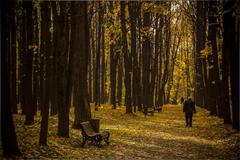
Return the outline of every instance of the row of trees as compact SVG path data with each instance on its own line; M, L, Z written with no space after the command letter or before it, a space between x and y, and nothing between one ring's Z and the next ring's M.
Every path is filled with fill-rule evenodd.
M12 119L9 115L11 115L11 109L13 113L18 113L18 104L20 104L21 110L25 117L25 125L30 125L34 123L34 116L40 108L42 118L41 123L39 140L39 144L47 144L49 109L51 110L51 115L58 114L58 136L63 137L69 137L69 109L71 105L72 90L74 90L75 98L75 112L74 127L78 127L80 122L88 120L91 118L90 106L88 101L87 90L87 73L89 49L88 14L87 2L49 2L27 1L19 2L12 1L8 2L4 2L4 10L5 19L3 19L4 25L4 42L3 55L4 74L3 78L7 78L10 80L4 79L3 90L8 91L3 100L3 105L2 115L7 115L2 117L2 121L7 125L2 125L2 142L5 155L19 153L16 143L16 136L8 133L14 133L14 129Z
M192 81L194 77L189 75L193 72L193 56L188 56L191 52L191 46L187 29L182 33L180 28L184 26L184 15L180 15L181 7L173 10L171 2L119 2L94 2L89 4L89 17L91 23L90 28L90 48L88 82L89 100L95 103L96 108L102 104L108 102L112 104L114 110L117 104L121 106L123 100L126 107L126 113L130 113L140 111L144 108L155 106L161 106L165 103L176 102L181 93L188 95L193 94L190 89L186 91L182 89L180 93L173 89L174 83L174 76L177 75L180 79L188 77L185 85L178 83L178 86L193 88ZM181 57L178 64L174 62ZM179 73L177 73L175 66L177 66ZM122 91L123 84L125 86ZM186 42L189 45L185 46ZM184 5L183 3L178 5Z
M208 2L198 1L196 4L196 19L193 23L197 25L194 29L196 33L195 37L196 45L196 86L195 90L196 96L196 104L199 106L203 106L209 110L211 115L217 115L222 118L224 118L224 123L232 123L233 128L239 129L239 69L238 65L239 53L239 15L239 10L236 9L240 2L234 1L212 1Z

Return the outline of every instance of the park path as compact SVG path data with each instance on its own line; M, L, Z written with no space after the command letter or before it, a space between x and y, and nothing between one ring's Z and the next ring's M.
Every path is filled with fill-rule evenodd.
M206 110L197 107L197 113L193 118L193 127L186 127L181 105L167 105L163 107L163 111L159 113L155 112L154 116L145 116L140 112L133 114L124 114L124 106L113 111L110 105L106 105L98 111L92 111L93 118L99 118L101 125L100 130L107 130L111 133L110 140L110 145L103 144L102 149L88 144L83 148L81 146L81 131L70 128L70 138L61 138L57 137L57 116L50 117L49 124L48 146L39 146L38 141L40 121L40 117L36 116L36 123L32 126L24 126L24 116L20 115L14 115L14 117L19 145L24 155L22 158L29 158L38 159L44 158L51 159L55 158L67 159L71 158L76 159L222 159L233 160L239 158L239 146L236 145L238 135L236 130L232 130L230 126L223 124L223 120L209 114ZM73 117L73 110L71 110L70 120L70 125L72 125Z
M124 114L118 117L119 116L114 115L118 113L112 113L112 120L109 120L106 116L103 121L103 128L108 128L112 133L112 139L115 146L111 154L114 155L114 149L120 155L124 157L131 158L136 157L134 158L159 159L237 159L237 148L236 144L237 138L237 131L231 129L231 126L223 124L223 120L213 116L209 116L209 112L204 109L197 107L197 114L194 115L193 120L193 127L186 127L181 105L168 105L163 107L163 112L157 113L157 112L152 116L143 117L142 113L138 113L136 117Z

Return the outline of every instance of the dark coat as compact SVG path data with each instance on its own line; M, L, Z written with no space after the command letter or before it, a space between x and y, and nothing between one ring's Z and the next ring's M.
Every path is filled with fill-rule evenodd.
M188 114L191 114L196 113L195 103L190 99L188 99L184 102L183 111L184 112Z

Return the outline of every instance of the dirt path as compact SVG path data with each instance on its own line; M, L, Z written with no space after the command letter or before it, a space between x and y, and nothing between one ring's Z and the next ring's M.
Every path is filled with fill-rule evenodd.
M49 130L48 147L40 146L38 144L39 129L40 123L39 117L37 117L36 122L33 126L27 127L23 125L24 116L14 115L19 144L24 155L22 158L63 158L96 159L229 159L238 159L239 148L236 147L237 135L237 131L231 129L231 127L223 124L223 120L212 116L208 116L208 111L197 107L197 113L193 119L193 128L185 127L184 115L181 106L164 106L163 112L155 113L154 116L145 116L139 112L133 115L128 115L124 114L124 108L112 110L108 104L98 111L92 113L94 118L101 118L101 130L107 129L111 134L110 139L111 143L108 147L104 144L102 148L98 148L89 144L87 144L83 149L81 146L81 135L79 130L70 129L70 138L58 138L56 134L57 128L57 117L51 117ZM72 125L73 114L70 117Z

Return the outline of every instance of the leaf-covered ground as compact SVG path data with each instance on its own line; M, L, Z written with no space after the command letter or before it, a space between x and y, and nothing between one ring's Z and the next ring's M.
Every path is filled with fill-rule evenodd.
M163 107L163 112L159 113L155 112L154 116L145 116L140 112L133 114L125 114L123 107L112 111L110 104L105 106L98 111L92 111L93 118L99 118L101 123L100 128L101 131L106 130L110 131L110 145L103 144L102 148L95 147L88 143L85 147L81 147L81 134L80 130L70 128L70 138L59 138L57 135L57 116L50 117L49 122L48 146L38 146L40 126L40 116L35 117L35 124L31 126L24 126L24 116L20 115L14 115L17 137L23 156L17 158L26 159L26 158L37 159L41 158L48 159L121 159L229 159L239 159L239 143L238 139L239 135L236 130L232 130L230 126L223 124L223 120L213 116L209 116L209 113L205 109L197 108L197 114L194 115L192 128L185 127L184 115L181 106L168 105ZM73 119L73 110L71 110L70 125L72 125Z

